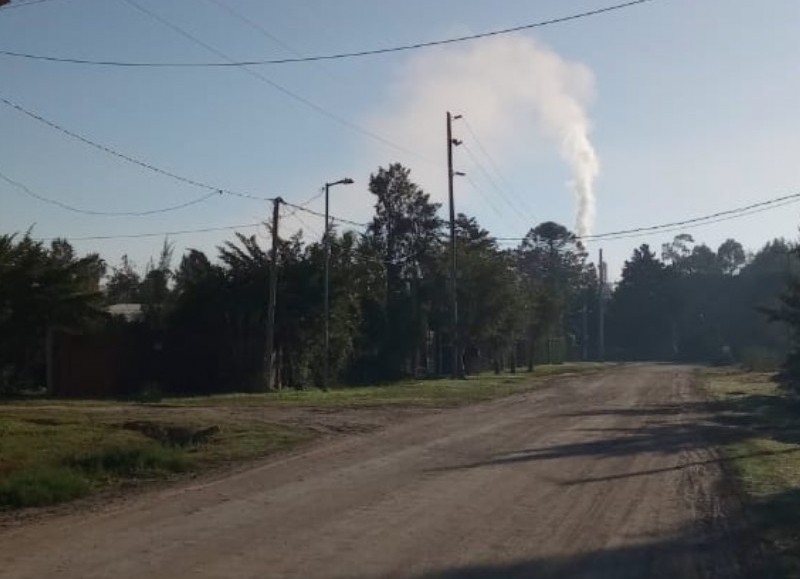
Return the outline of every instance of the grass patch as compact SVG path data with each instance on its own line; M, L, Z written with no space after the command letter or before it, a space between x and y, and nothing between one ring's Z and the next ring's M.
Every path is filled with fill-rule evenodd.
M114 447L84 454L68 460L69 465L96 477L107 475L113 477L132 477L185 472L191 469L193 465L193 461L186 453L179 449L157 445L138 447Z
M83 496L89 492L90 485L87 479L71 469L64 467L40 467L35 469L17 471L0 481L0 507L20 508L47 505L70 500Z
M732 428L728 442L722 446L723 455L746 501L748 515L755 535L761 539L766 558L763 576L776 577L800 577L800 401L780 387L769 374L716 369L704 371L706 388L716 402L718 410L717 419L725 425Z
M225 463L263 456L310 439L313 435L307 430L224 416L212 416L213 425L203 424L188 410L166 419L162 416L153 416L148 406L108 404L105 408L92 404L83 407L73 404L58 408L51 403L47 408L22 406L0 408L0 509L47 505L74 499L93 491L118 488L137 481L171 478L189 472L211 468ZM134 422L129 418L142 418Z
M586 363L537 366L532 374L522 370L515 374L504 374L496 375L488 373L462 380L443 379L433 380L409 380L374 386L340 387L325 391L313 389L300 391L292 390L259 394L232 394L197 397L164 399L163 404L167 406L268 406L342 408L388 406L446 407L468 404L528 391L539 386L545 378L561 375L594 373L610 368L612 364Z

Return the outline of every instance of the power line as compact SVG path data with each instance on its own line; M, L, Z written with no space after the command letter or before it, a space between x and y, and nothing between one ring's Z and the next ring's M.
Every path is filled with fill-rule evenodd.
M290 46L274 35L262 25L238 11L221 0L206 0L229 14L234 18L254 29L262 35L285 50L287 52L299 58L305 58L305 56Z
M0 8L3 11L12 9L17 8L27 7L28 6L50 1L51 0L31 0L27 2L13 2L7 5Z
M284 49L288 53L293 55L298 58L305 58L305 55L286 43L276 36L261 24L255 20L238 11L222 0L206 0L210 3L225 11L233 18L255 30L270 41ZM326 68L317 63L312 63L317 66L317 70L332 79L343 82L341 76L333 74Z
M270 87L326 117L349 129L372 139L400 152L411 155L427 162L432 162L423 156L359 125L327 109L313 101L287 88L255 70L245 66L238 68ZM236 62L232 57L140 4L135 0L122 0L128 4L159 23L222 59L229 64Z
M686 228L704 226L754 214L800 202L800 193L795 193L736 208L684 220L661 224L584 236L576 236L577 239L586 240L601 240L605 239L612 240L639 237L654 233L663 233L675 231ZM497 241L523 241L525 237L497 237Z
M11 178L0 172L0 179L20 190L29 196L42 202L50 204L75 213L98 216L146 216L156 214L165 213L182 209L201 203L216 195L222 194L220 190L208 193L189 201L175 205L157 209L141 211L102 211L87 209L76 207L58 200L47 197L36 192L25 185Z
M493 159L486 148L482 143L470 123L466 115L462 115L462 119L467 130L500 181L509 191L510 195L514 193L513 188L505 178L500 170L498 165ZM524 197L513 195L514 198L520 199L520 203L527 211L534 221L539 221L538 217L527 203Z
M510 196L506 194L504 190L500 188L484 166L465 143L461 144L475 166L483 175L490 185L500 196L512 210L513 214L522 222L526 224L526 219L522 216L526 213L521 206L517 205Z
M800 193L777 198L739 208L692 219L659 226L652 226L663 228L656 233L664 233L679 230L686 227L698 227L726 221L794 204L800 201ZM131 234L121 234L101 235L82 237L65 237L71 241L84 241L140 238L210 232L262 226L260 222L242 224L168 231ZM644 228L637 228L634 233L622 236L620 231L592 236L593 240L602 237L612 240L639 237L652 233L652 231L643 231ZM525 237L493 237L494 241L501 242L523 241ZM332 217L333 220L361 226L367 225ZM359 258L370 259L384 263L396 263L398 261L376 260L367 256L359 256ZM320 217L325 217L322 213L300 208L304 211ZM41 241L51 241L55 239L64 239L65 236L39 239ZM298 208L299 206L283 202L290 207ZM579 239L586 239L591 236L587 236ZM702 222L702 218L708 221Z
M491 200L488 195L483 192L483 191L468 174L464 174L464 177L470 184L475 191L478 192L485 204L489 206L498 217L502 220L504 217Z
M260 196L213 185L169 171L95 141L85 136L75 132L20 105L0 95L0 102L13 109L53 129L96 149L143 168L186 184L205 189L214 192L209 197L219 193L247 199L265 202L272 202L273 198ZM324 190L299 205L304 207L317 199Z
M299 206L305 208L313 202L318 199L323 195L324 195L325 189L324 187L321 187L319 191L314 195L310 198L304 202L299 204ZM293 217L297 214L300 209L293 209L295 210L283 217L285 218L289 218Z
M94 148L145 169L184 183L215 192L221 192L237 196L244 196L245 194L199 181L188 177L182 176L131 156L92 140L36 113L0 95L0 103L5 105L51 128Z
M309 214L324 218L326 214L316 211L288 202L284 200L283 203L288 206ZM329 219L331 220L361 228L370 225L367 223L362 223L329 215Z
M728 221L739 218L749 216L770 210L779 208L797 203L800 199L791 199L786 201L767 206L754 209L744 212L717 218L702 222L692 223L688 225L679 226L663 229L659 229L654 232L644 232L601 238L604 240L613 241L641 237L654 233L667 233L680 231Z
M259 227L262 223L249 223L245 224L179 230L130 234L123 234L101 235L81 237L65 237L39 238L38 241L48 242L58 239L66 239L69 241L87 241L104 240L127 239L154 237L159 237L218 231Z
M82 65L129 67L173 68L211 67L241 67L265 65L275 65L355 58L407 51L469 41L496 36L505 35L546 26L564 23L617 11L653 1L654 0L633 0L627 2L561 17L475 34L383 48L309 56L277 59L263 59L239 61L231 60L227 62L199 62L195 63L179 62L148 62L80 59L9 51L0 51L0 55L53 62Z
M754 209L765 208L772 208L786 201L790 201L795 202L800 200L800 193L795 193L733 209L726 210L699 217L663 224L604 233L600 234L585 236L584 239L597 239L609 237L615 237L619 235L625 235L642 232L648 232L678 226L683 226L691 224L710 220L731 215L746 214Z
M137 216L176 210L202 202L217 194L224 194L262 202L272 202L273 198L260 196L211 185L165 170L101 144L68 129L11 101L0 95L0 102L60 132L78 140L92 147L146 169L182 182L212 191L210 193L185 203L161 209L141 212L105 212L95 211L78 208L36 193L22 184L5 177L4 180L22 190L29 195L44 202L59 206L70 211L95 215L120 215ZM304 211L319 216L323 214L308 210L305 206L319 198L322 193L318 193L299 205L283 202L299 211ZM360 223L342 218L331 216L332 220L360 227L366 226Z
M317 230L311 226L297 214L299 210L295 210L290 214L286 216L287 219L292 217L296 219L300 222L301 226L305 227L307 231L309 231L321 239L323 237L321 233Z

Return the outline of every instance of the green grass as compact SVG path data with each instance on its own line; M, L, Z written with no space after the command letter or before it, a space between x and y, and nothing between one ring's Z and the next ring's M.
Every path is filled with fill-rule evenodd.
M793 396L787 393L768 374L716 369L704 371L706 388L716 402L718 421L732 429L729 441L721 447L729 470L733 474L746 502L746 512L755 535L760 538L766 557L765 577L800 577L800 402Z
M83 407L71 404L64 407L28 407L0 408L0 509L47 505L74 499L98 490L121 487L130 482L170 478L184 473L206 469L226 463L259 457L311 439L313 435L307 430L260 422L235 420L227 416L213 417L214 435L200 444L168 444L129 427L131 415L148 418L149 409L144 405L109 406L103 409L93 404ZM192 432L208 425L176 415L173 420L162 426L171 430Z
M488 373L462 380L443 379L435 380L410 380L375 386L363 386L334 388L327 392L315 389L298 391L292 390L260 394L231 394L200 397L174 398L162 400L164 406L267 406L345 408L393 406L448 407L478 402L531 390L541 385L545 378L561 375L594 373L609 368L611 364L585 363L537 366L532 374L522 370L516 374L504 374L496 375Z
M194 461L182 449L157 445L150 445L138 447L112 447L79 455L68 460L69 465L74 468L96 476L123 477L131 477L185 472L191 469Z
M19 508L46 505L75 499L87 494L90 489L90 482L79 473L69 468L63 467L38 467L34 469L17 471L6 477L0 483L0 508L4 507Z

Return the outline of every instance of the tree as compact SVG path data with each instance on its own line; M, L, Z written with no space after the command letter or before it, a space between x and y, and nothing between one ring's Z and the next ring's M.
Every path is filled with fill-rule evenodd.
M145 316L151 324L158 326L163 323L164 312L170 298L170 282L173 277L171 267L174 245L165 239L157 264L150 261L138 289L138 296L144 307Z
M129 259L127 255L122 255L120 266L112 268L112 273L105 286L105 293L107 304L128 303L138 303L140 299L140 289L141 279L135 268L133 262Z
M42 387L45 380L45 344L48 331L58 327L80 328L101 317L98 281L106 266L96 253L78 258L70 244L64 240L55 240L49 249L26 234L18 240L16 235L0 235L0 392L14 391L28 387Z
M742 245L734 239L729 238L720 245L717 251L717 259L724 274L729 275L735 275L746 262L746 256Z
M639 360L656 360L671 359L675 354L673 318L675 299L672 293L671 275L669 270L655 255L646 243L633 251L632 258L625 262L619 284L612 296L608 310L608 327L610 351L616 358Z
M385 267L386 281L383 299L386 318L382 335L372 337L381 344L378 365L382 367L387 377L394 377L412 372L419 366L428 325L429 302L419 299L429 292L434 273L436 257L440 244L442 222L437 215L439 204L432 203L429 196L410 180L410 170L399 164L392 164L387 169L381 168L370 177L369 191L376 197L375 216L367 231L365 244L371 254L378 255Z
M502 364L500 360L509 354L521 325L517 315L520 306L518 278L513 268L512 256L498 248L496 240L472 218L460 213L455 222L459 279L458 286L459 329L467 372L486 368L490 360L497 371ZM450 256L443 252L441 263L441 274L447 275ZM449 299L443 296L441 302L447 306L441 310L442 318L449 315Z
M586 254L574 234L562 225L552 222L545 222L530 230L516 251L516 266L523 282L529 369L533 369L536 343L544 339L545 359L552 362L551 342L555 339L564 346L566 337L566 318L572 304L576 297L585 265Z
M690 257L694 243L694 239L692 235L688 234L680 234L675 236L672 242L662 244L662 259L664 263L675 266Z

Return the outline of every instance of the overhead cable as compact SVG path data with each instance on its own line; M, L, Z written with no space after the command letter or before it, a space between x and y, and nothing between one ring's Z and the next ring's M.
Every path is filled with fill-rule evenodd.
M51 0L31 0L24 2L14 1L4 6L0 7L0 11L4 11L16 8L21 8L50 1Z
M289 89L257 71L245 66L240 69L266 85L345 127L372 139L400 152L406 153L424 161L431 162L427 158L419 154L361 126L331 111L311 100ZM229 64L236 61L227 54L149 9L143 6L135 0L122 0L128 4L159 23L222 59Z
M800 193L795 193L735 208L684 220L654 225L583 236L576 236L576 239L591 241L591 240L620 239L639 237L654 233L662 233L676 231L686 228L704 226L754 214L800 202ZM497 241L523 241L526 237L497 237Z
M226 62L161 62L98 60L74 58L0 50L0 55L68 64L102 66L163 68L236 67L275 65L355 58L400 52L458 43L519 32L600 15L640 5L655 0L633 0L627 2L565 16L479 33L429 41L389 47L320 55L274 59L233 60Z
M80 237L67 237L37 238L38 241L48 242L58 239L66 239L69 241L89 241L102 240L129 239L153 237L162 237L189 234L220 231L255 227L259 227L262 223L249 223L245 224L212 227L156 232L129 234L122 234L100 235Z
M145 169L184 183L215 192L221 192L238 196L244 196L245 194L221 187L202 182L195 179L183 176L141 160L90 139L36 113L0 95L0 103L5 105L51 128L80 141L87 145Z
M471 125L467 116L462 114L462 119L465 127L472 138L488 162L494 173L509 192L509 196L513 197L520 200L520 204L535 221L539 221L535 213L527 203L525 199L513 194L513 189L509 183L504 177L495 161L481 141Z
M156 209L140 211L104 211L81 208L66 203L40 194L34 191L25 185L11 178L0 172L0 179L13 186L27 195L42 202L50 204L75 213L99 216L146 216L180 210L203 202L216 195L220 195L222 191L216 191L208 193L189 201L175 205Z

